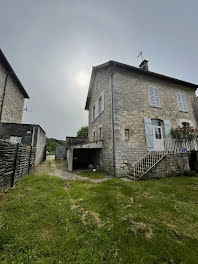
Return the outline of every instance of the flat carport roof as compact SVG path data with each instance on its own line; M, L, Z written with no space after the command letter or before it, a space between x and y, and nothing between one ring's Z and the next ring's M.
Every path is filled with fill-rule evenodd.
M67 151L67 159L68 167L68 171L73 171L73 150L76 149L90 150L91 149L103 149L103 141L94 141L96 142L92 142L84 144L74 145L69 147Z

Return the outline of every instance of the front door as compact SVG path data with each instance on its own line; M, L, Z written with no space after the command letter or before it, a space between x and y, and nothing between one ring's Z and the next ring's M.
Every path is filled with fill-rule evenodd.
M163 151L164 149L163 139L163 135L162 124L160 120L152 120L153 131L154 143L154 149L159 151Z

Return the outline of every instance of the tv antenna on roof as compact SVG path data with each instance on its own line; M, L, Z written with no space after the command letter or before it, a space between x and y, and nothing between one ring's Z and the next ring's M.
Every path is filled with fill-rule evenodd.
M24 111L28 112L32 112L32 110L29 110L27 107L27 105L24 109Z
M141 51L139 51L139 53L137 57L137 58L141 58L142 62L143 60L143 52Z

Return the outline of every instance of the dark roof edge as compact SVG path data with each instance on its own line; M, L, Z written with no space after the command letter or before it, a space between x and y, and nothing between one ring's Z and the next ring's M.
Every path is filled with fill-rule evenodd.
M7 70L8 70L10 74L12 74L13 77L18 85L18 87L21 92L24 96L25 98L29 99L29 96L21 83L13 69L8 61L6 57L0 48L0 58L6 69Z
M110 61L108 62L104 64L102 64L97 66L93 68L96 68L102 66L102 67L106 66L105 64L114 64L118 65L122 67L128 68L136 71L139 72L146 74L151 75L162 78L167 79L171 81L177 82L187 85L191 87L198 88L198 84L191 83L183 80L178 79L161 74L154 72L141 69L137 67L136 67L126 64L114 61Z
M40 127L40 129L46 134L45 130L38 124L23 123L12 123L4 122L0 122L0 124L13 125L15 125L24 126L22 125L27 126L25 125L29 126L33 126L32 127L34 126L36 127Z
M105 63L99 65L92 68L92 73L89 88L86 102L85 109L85 110L89 110L89 104L91 96L92 89L92 85L94 81L95 77L95 74L96 70L107 66L116 65L130 69L144 74L153 76L175 82L183 84L193 88L198 88L198 84L195 84L181 80L171 77L157 73L145 70L129 65L125 64L115 61L112 60Z

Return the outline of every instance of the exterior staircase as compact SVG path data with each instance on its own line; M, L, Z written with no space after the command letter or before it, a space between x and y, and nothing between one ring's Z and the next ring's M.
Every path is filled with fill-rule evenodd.
M154 167L167 155L173 154L177 154L189 152L193 150L198 151L198 141L194 141L190 142L183 140L182 142L171 139L170 142L166 143L167 142L163 141L153 149L147 153L132 165L132 169L130 173L126 175L129 178L133 180L138 180L140 179Z

